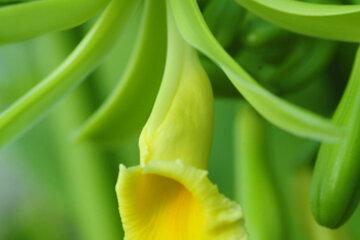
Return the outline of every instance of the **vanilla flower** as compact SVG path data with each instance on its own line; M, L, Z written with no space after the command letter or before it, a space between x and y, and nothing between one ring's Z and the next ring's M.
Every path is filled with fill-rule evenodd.
M116 188L119 202L119 208L125 232L125 240L139 240L154 239L158 240L177 239L224 239L246 239L246 234L244 229L242 211L239 205L220 194L216 186L208 179L206 170L211 145L213 121L213 97L210 83L198 59L196 52L186 44L179 34L170 16L168 23L168 52L166 66L163 81L151 115L142 132L140 139L140 165L128 168L121 166L118 181Z

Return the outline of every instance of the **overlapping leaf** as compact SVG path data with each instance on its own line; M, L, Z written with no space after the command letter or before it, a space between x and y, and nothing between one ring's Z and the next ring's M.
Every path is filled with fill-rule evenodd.
M329 120L287 102L271 93L262 87L228 55L215 39L207 27L195 0L171 0L170 2L179 29L186 41L209 57L222 68L233 84L250 104L264 117L273 124L290 132L300 136L323 140L335 140L341 135L341 131L332 124Z
M343 41L356 42L360 42L360 30L359 26L360 18L360 5L338 5L311 3L292 0L236 0L237 2L250 11L271 22L287 29L298 33L323 38Z
M4 145L8 141L28 128L42 116L56 103L71 90L75 87L96 67L112 48L119 36L126 23L127 19L131 16L139 1L113 0L107 8L100 19L70 56L52 73L45 79L1 114L0 117L0 146Z

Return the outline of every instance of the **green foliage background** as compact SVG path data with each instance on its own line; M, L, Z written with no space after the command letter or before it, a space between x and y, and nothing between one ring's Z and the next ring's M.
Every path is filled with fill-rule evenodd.
M102 103L124 71L133 42L131 38L133 27L138 23L135 19L129 26L119 43L99 68L74 92L49 111L49 115L40 121L24 135L14 141L0 152L0 239L8 240L97 239L109 240L121 239L122 233L114 189L119 163L134 165L138 160L137 137L116 147L96 144L84 141L73 141L80 126ZM269 89L292 102L328 117L334 111L349 76L356 48L355 44L315 39L292 33L262 20L230 0L201 0L199 4L211 30L222 45L254 78ZM306 175L311 173L319 143L293 136L266 123L267 156L270 171L274 177L284 220L286 239L360 239L360 214L359 209L347 224L340 229L331 231L320 228L311 218L307 202L308 183ZM90 23L69 31L54 33L18 43L0 46L0 110L3 110L57 66L71 51L84 35ZM235 154L237 147L235 125L237 111L242 101L241 97L228 82L225 75L203 55L202 61L213 84L216 101L215 131L212 155L210 162L210 177L225 195L241 202L239 187L239 170L235 161ZM338 3L350 3L350 1L323 1L317 2ZM0 1L1 6L13 1Z

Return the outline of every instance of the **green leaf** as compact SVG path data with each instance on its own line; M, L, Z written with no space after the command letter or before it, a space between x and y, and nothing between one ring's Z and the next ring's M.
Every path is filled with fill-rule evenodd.
M48 110L70 91L74 88L93 70L97 67L112 48L123 29L127 20L134 12L139 1L113 0L109 5L99 20L70 56L53 72L46 78L6 110L0 114L0 147L28 128L44 115Z
M28 39L53 31L59 31L74 27L83 23L92 17L110 1L108 0L94 0L90 1L86 0L44 0L40 1L33 1L0 7L0 44L4 44Z
M271 93L262 87L243 69L228 55L215 39L207 27L195 0L170 0L173 12L178 26L184 38L191 45L202 52L219 65L233 84L250 104L265 118L273 124L294 134L319 140L334 141L343 133L329 121L329 120L287 102Z
M127 68L121 80L108 99L102 106L87 122L83 128L81 133L81 137L88 137L96 140L102 143L111 143L117 145L132 136L139 135L149 116L159 88L165 63L166 47L166 18L165 5L162 1L154 0L150 0L145 3L145 10L140 29L138 40Z
M351 216L358 204L360 197L360 190L359 186L360 174L360 124L360 51L359 47L357 54L352 73L344 94L333 118L334 123L338 126L346 130L346 137L337 143L323 143L320 148L319 154L316 162L311 189L311 204L312 210L317 221L322 225L333 228L339 227Z
M336 40L354 42L360 42L360 30L359 26L360 18L360 5L336 5L312 3L289 0L235 0L248 10L267 20L288 30L307 35L322 38Z

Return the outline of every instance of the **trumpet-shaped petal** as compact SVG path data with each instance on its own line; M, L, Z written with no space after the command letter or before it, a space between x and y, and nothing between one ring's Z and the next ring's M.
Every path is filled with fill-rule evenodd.
M245 239L246 235L243 226L242 210L236 203L229 200L219 193L217 188L207 177L207 171L196 168L189 165L180 160L172 161L163 161L153 160L144 166L139 166L127 168L121 165L120 172L116 189L119 201L119 209L122 217L126 240L200 240L210 240L214 239L229 240Z

